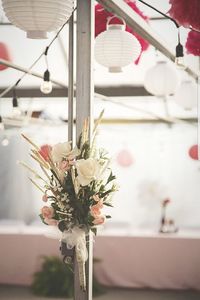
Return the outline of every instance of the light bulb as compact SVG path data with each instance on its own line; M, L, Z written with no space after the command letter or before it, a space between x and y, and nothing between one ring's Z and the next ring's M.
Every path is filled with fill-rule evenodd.
M12 112L12 116L15 117L19 117L21 114L21 109L20 111L19 107L13 107Z
M184 63L184 53L182 43L181 45L180 41L176 47L176 53L175 62L176 66L180 69L185 69L186 67Z
M1 143L3 147L4 146L5 147L9 145L9 141L7 137L5 135Z
M175 59L175 63L177 68L180 69L184 70L186 67L184 61L184 57L176 57Z
M52 89L52 85L51 81L43 81L40 87L40 89L42 93L47 94L51 93Z
M1 115L0 117L0 130L4 130L4 126Z
M13 109L12 110L12 116L15 117L19 117L21 114L21 110L19 108L18 104L18 100L16 96L14 96L12 100Z
M46 70L44 74L44 78L42 83L40 87L41 92L45 94L47 94L51 93L52 89L52 84L50 80L50 74L48 70Z

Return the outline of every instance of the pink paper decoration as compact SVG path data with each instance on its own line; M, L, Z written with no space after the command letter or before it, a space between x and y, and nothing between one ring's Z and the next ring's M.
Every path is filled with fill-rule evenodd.
M195 29L200 30L200 1L198 0L171 0L168 2L172 5L169 11L170 16L177 21L178 24L183 26L187 28L191 26Z
M188 54L192 54L196 56L200 56L200 33L194 31L190 31L188 34L188 35L185 47L186 47L187 51Z
M10 55L7 45L2 42L0 42L0 59L5 59L3 60L11 61ZM7 66L0 64L0 71L2 71L8 68Z
M99 4L98 3L95 7L95 37L102 32L106 30L106 28L107 18L113 16L113 14L107 11ZM140 55L135 62L136 65L139 62L142 52L148 49L149 45L149 43L131 29L130 27L126 26L126 31L127 31L134 35L139 41L141 45L142 50ZM146 21L148 21L149 18L142 13L138 8L135 3L135 1L125 0L130 7L139 15ZM117 18L113 18L110 22L110 24L121 24L121 20L116 17Z
M118 154L116 159L118 164L122 167L128 167L132 165L133 163L133 158L131 154L128 150L124 149L125 150L121 150Z
M198 160L198 145L193 145L189 150L189 155L192 159L197 160Z

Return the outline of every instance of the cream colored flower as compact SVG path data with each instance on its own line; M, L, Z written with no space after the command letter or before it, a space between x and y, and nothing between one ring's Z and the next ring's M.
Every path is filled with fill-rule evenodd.
M85 159L78 160L76 163L77 173L78 171L78 178L77 176L78 181L82 186L86 186L87 185L93 180L97 179L99 174L100 168L98 161L92 158L88 158L88 159L85 160Z
M59 143L53 146L52 149L51 156L52 154L52 159L54 163L60 163L63 159L69 159L71 160L75 158L79 153L79 151L77 147L76 147L73 149L71 149L71 142L66 142L62 143Z

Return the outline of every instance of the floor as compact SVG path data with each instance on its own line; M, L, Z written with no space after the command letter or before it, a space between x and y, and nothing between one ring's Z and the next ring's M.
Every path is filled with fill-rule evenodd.
M97 300L200 300L200 291L166 291L144 290L140 290L118 289L108 289L105 294L92 299ZM12 286L0 285L0 299L3 300L49 300L47 299L56 300L63 300L63 298L53 298L37 297L33 295L27 287L20 287Z

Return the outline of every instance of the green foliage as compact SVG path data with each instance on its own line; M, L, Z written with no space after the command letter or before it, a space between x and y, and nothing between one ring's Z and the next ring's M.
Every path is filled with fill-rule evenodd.
M34 294L43 296L54 297L62 297L69 298L73 296L73 275L69 268L57 257L44 257L43 260L42 267L41 271L35 273L34 275L34 279L32 285L32 289Z
M52 256L44 256L41 270L35 273L33 282L31 287L34 294L42 296L50 297L54 297L73 298L73 274L71 270L67 265L62 262L60 258ZM95 278L93 278L93 292L94 296L101 295L104 291L101 285L97 282Z

